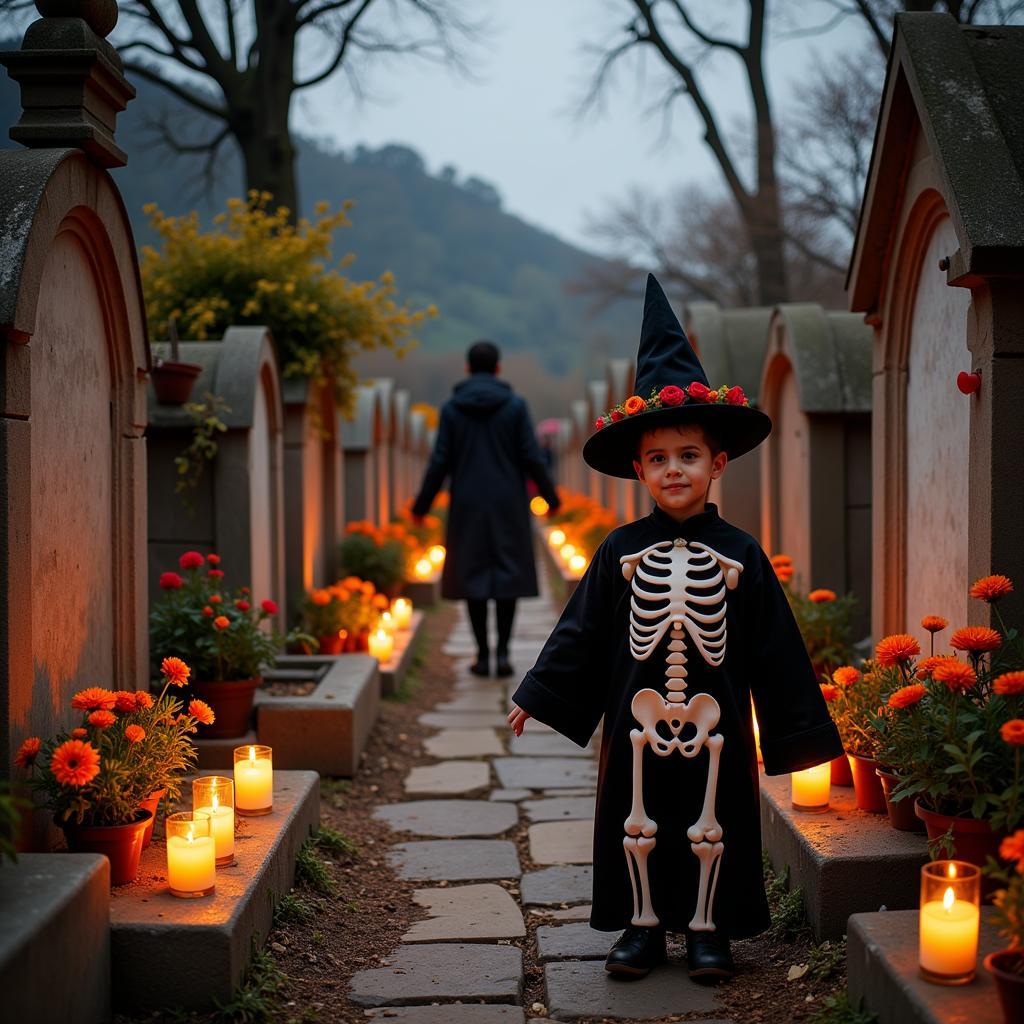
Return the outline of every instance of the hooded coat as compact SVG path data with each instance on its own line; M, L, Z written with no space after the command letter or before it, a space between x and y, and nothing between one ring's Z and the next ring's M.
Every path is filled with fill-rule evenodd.
M441 582L443 597L450 599L514 599L538 595L538 591L526 480L530 478L553 509L559 502L534 432L526 403L513 392L509 384L488 373L477 373L455 386L452 398L442 406L435 445L412 513L424 516L448 477L450 498L446 541L447 553Z

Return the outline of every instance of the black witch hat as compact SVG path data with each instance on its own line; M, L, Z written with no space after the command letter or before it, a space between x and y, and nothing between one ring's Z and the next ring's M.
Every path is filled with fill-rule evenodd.
M596 431L583 447L583 459L593 468L608 475L635 480L633 465L641 432L674 423L695 423L708 428L732 460L758 446L771 433L771 419L763 412L751 407L741 388L728 385L712 388L695 353L656 278L648 274L640 342L638 351L634 395L596 420Z

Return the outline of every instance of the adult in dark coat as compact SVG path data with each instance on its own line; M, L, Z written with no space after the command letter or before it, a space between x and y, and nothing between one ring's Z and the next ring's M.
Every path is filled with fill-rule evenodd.
M442 579L442 593L445 598L466 600L478 650L477 660L470 669L477 675L488 675L490 658L487 631L487 600L495 600L498 632L496 655L496 675L512 675L508 651L517 598L538 595L526 481L531 479L553 510L560 504L537 441L526 403L497 375L500 370L500 351L491 341L477 341L467 352L468 378L455 386L452 398L442 407L433 453L411 513L416 517L425 517L446 478L450 477L450 504L446 538L447 554Z

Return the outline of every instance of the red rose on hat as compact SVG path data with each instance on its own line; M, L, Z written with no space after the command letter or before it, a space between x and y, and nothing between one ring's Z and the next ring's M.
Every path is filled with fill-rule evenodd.
M604 421L603 417L599 417L595 420L594 427L599 430L602 429L604 425Z
M623 413L617 409L610 411L610 417L612 422L618 422L625 418Z
M678 406L684 402L686 395L682 389L672 384L661 389L659 396L661 403L665 406Z
M694 381L688 386L686 390L689 396L694 399L700 401L709 401L713 392L705 385L698 381Z
M734 386L726 393L726 400L728 404L739 406L744 404L747 399L743 390L740 386Z

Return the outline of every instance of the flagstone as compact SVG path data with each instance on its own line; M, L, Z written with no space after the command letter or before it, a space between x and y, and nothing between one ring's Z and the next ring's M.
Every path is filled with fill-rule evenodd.
M443 729L493 728L508 728L506 712L456 712L432 711L419 715L418 723L432 728Z
M451 760L432 765L414 767L408 774L404 783L405 790L412 795L445 795L468 794L487 788L490 783L490 767L486 762L465 760Z
M589 921L592 913L592 904L582 904L564 909L548 910L541 911L550 915L553 919L561 921Z
M378 807L373 816L388 823L393 829L425 836L449 837L493 836L504 833L518 822L518 809L514 804L481 800L424 800L390 804Z
M547 905L560 906L564 904L591 900L593 892L592 877L592 869L588 864L550 867L522 875L520 887L524 905Z
M592 818L583 820L553 821L530 825L528 832L530 855L533 861L538 864L584 864L591 863L593 858L593 840L594 824Z
M465 693L454 699L436 704L433 710L445 712L464 712L497 711L503 707L503 694L500 689L493 688L489 691Z
M578 921L571 923L556 925L541 925L537 929L538 954L541 960L592 959L604 959L619 933L599 931L591 928L587 922Z
M357 972L350 982L349 1000L356 1005L373 1007L422 1004L445 1000L482 1000L516 1002L520 997L522 989L522 952L514 945L465 944L459 943L433 943L421 945L401 945L388 958L389 965Z
M673 962L656 968L639 984L626 984L608 974L600 960L550 963L545 966L546 1005L550 1019L573 1020L592 1017L619 1020L640 1021L695 1012L709 1012L721 1007L713 989L701 986L688 978L683 965ZM717 1024L713 1020L701 1024Z
M510 739L509 746L509 754L525 756L555 756L584 758L594 756L589 747L580 747L572 741L551 730L547 733L525 733L521 736Z
M414 922L403 937L403 942L474 941L524 937L525 929L522 913L515 899L501 886L494 884L471 884L453 887L421 889L413 891L413 901L427 909L430 915L427 919Z
M494 764L501 785L512 788L549 789L568 787L578 787L595 784L597 776L597 767L592 761L573 758L511 756L494 759Z
M424 749L429 756L442 759L472 757L504 754L504 748L494 728L481 728L479 729L446 729L424 741Z
M397 844L388 851L387 858L401 878L413 880L448 881L474 881L518 878L522 872L515 844L506 840L456 840L446 839L403 843Z
M562 821L593 818L595 810L595 801L592 792L584 796L572 796L525 800L522 806L531 822Z
M493 790L490 794L489 799L493 801L508 801L515 802L524 800L532 795L532 791L524 789L508 789L500 788Z
M395 1024L523 1024L524 1014L521 1007L489 1004L448 1003L441 1005L398 1007L385 1007L366 1012L366 1020L386 1020Z

